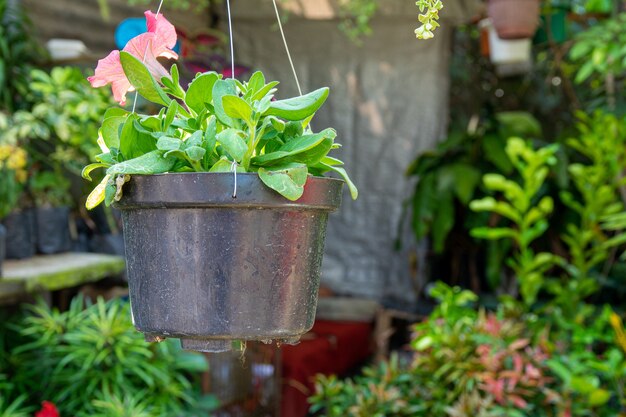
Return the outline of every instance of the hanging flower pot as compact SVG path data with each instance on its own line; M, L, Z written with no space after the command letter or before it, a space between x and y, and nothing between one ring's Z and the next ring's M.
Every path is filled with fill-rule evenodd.
M136 327L154 342L169 337L180 338L184 348L202 351L230 351L233 341L261 340L294 343L313 326L328 213L339 208L344 181L320 177L330 170L342 175L355 199L358 193L338 160L327 155L337 147L333 128L314 133L309 122L330 94L326 87L293 99L274 100L277 82L267 82L262 72L256 72L246 83L224 78L215 72L199 73L186 89L180 85L176 64L168 72L156 58L174 56L175 30L164 18L146 11L149 32L130 41L129 46L101 60L91 81L95 87L112 83L115 95L121 103L133 84L144 98L164 107L158 115L149 116L111 108L104 116L99 162L84 169L86 179L94 169L106 168L106 176L86 201L89 209L103 202L114 203L122 212L132 311Z
M238 174L237 198L232 197L234 177L231 173L190 173L133 177L125 190L125 195L116 206L122 210L132 309L136 328L153 339L172 337L181 338L183 348L204 351L230 350L232 340L273 340L284 343L295 342L313 326L320 279L320 272L328 214L339 207L343 181L326 178L309 178L303 196L294 203L267 188L256 174Z
M488 13L498 34L499 38L507 40L512 39L517 39L532 38L538 28L540 16L540 4L539 0L489 0L488 5Z

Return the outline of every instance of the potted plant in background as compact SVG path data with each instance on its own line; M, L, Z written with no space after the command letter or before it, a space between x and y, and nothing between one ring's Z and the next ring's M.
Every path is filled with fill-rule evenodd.
M55 171L42 171L34 174L30 182L30 189L36 204L35 212L37 232L37 249L40 254L54 254L69 251L71 247L71 241L69 229L71 197L70 192L70 183L59 169Z
M29 212L18 213L14 212L23 193L23 187L27 179L27 173L26 169L27 159L26 151L16 145L0 143L0 175L2 179L0 183L0 219L4 225L0 225L0 265L6 254L10 258L28 257L33 255L32 244L32 217ZM7 248L6 241L10 241L11 245Z
M491 20L499 38L508 40L515 39L527 39L533 37L539 25L540 13L540 0L489 0L488 5L488 14Z
M354 199L358 193L339 161L327 154L338 147L333 128L314 133L309 122L330 94L326 87L300 97L274 101L277 82L268 82L260 71L245 82L225 78L213 72L201 73L185 88L181 87L176 64L167 72L156 57L177 58L171 49L177 41L174 27L162 16L147 12L148 32L131 40L123 51L114 51L100 62L91 83L96 88L112 83L115 99L124 105L127 92L135 88L142 97L163 107L157 115L141 115L114 107L105 113L98 142L103 150L95 163L84 169L86 179L95 168L106 168L106 175L87 200L88 209L106 201L122 210L129 282L135 326L155 342L168 337L181 338L184 348L205 351L230 350L233 341L260 340L294 343L313 326L328 213L339 208L343 181L321 176L333 170L345 179Z

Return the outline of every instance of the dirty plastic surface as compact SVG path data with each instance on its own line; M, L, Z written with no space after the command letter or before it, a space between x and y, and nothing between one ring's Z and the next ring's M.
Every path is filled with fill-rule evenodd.
M133 315L137 329L146 334L147 340L156 341L169 337L180 338L184 349L213 352L230 350L234 340L258 340L266 342L297 343L301 335L310 330L314 322L328 214L340 206L343 181L332 179L310 177L302 198L296 202L291 202L264 186L255 174L238 174L237 198L232 198L234 182L233 174L204 174L191 173L148 176L133 176L117 206L123 213L127 266Z

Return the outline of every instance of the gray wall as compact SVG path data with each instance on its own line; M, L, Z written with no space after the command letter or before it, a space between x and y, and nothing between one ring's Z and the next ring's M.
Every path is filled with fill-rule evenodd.
M402 252L393 249L402 215L402 203L411 193L413 185L404 175L406 168L419 151L432 148L445 133L448 120L449 54L453 23L471 14L460 1L447 0L442 27L432 41L417 41L413 33L418 15L413 1L390 3L372 23L373 35L365 39L362 47L357 47L339 31L336 20L309 20L291 13L285 28L289 43L304 90L309 91L324 86L331 86L331 97L314 122L315 130L333 126L339 133L338 139L344 146L339 153L360 190L361 195L357 202L351 201L346 193L342 210L330 217L323 281L338 293L367 297L402 305L414 303L416 291L423 283L421 256L407 226L402 232L406 245ZM270 78L282 81L281 97L296 94L296 89L269 0L235 0L234 5L234 24L236 55L238 62L264 71ZM324 3L329 0L310 0Z

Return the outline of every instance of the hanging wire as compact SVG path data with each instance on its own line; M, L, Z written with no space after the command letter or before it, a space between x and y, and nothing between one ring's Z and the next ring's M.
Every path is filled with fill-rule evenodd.
M233 31L232 18L231 11L230 0L227 0L228 27L229 27L230 50L231 56L231 78L234 79L235 77L235 67L234 46Z
M132 113L135 113L136 108L139 94L137 89L136 91L133 104ZM160 13L164 2L164 0L160 0L160 2L154 19L158 19ZM150 42L148 42L145 49L142 60L142 63L145 63L147 53L150 46Z
M287 54L291 67L296 83L299 93L301 96L303 95L301 87L295 67L290 52L286 39L284 32L282 23L279 11L276 0L273 0L273 3L280 31L282 38Z

